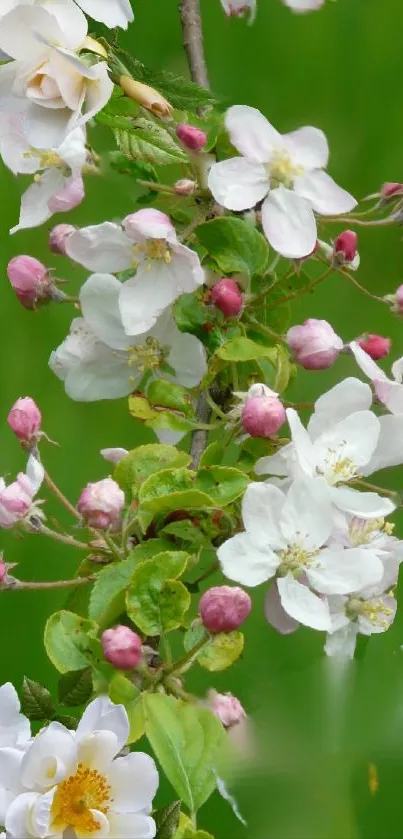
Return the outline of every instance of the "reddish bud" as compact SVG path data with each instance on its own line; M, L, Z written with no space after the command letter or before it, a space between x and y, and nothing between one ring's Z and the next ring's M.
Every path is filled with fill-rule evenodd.
M213 712L220 720L225 728L230 728L238 723L246 717L246 713L238 699L230 693L221 694L214 691L210 691L208 696L210 708Z
M0 583L1 585L4 581L7 575L7 567L3 559L0 559Z
M20 255L15 257L8 263L7 272L11 285L18 298L23 306L28 309L34 309L36 305L49 298L51 286L50 276L48 270L42 263L33 257L26 255Z
M403 194L403 184L395 182L387 182L381 187L380 193L383 198L390 198L396 195Z
M222 312L225 317L236 317L240 312L243 305L243 297L235 280L223 278L216 283L212 288L210 294L211 300L216 307Z
M193 151L199 151L207 144L207 136L203 131L195 126L185 123L177 125L176 134L183 144L187 148Z
M50 232L48 241L50 250L54 253L66 255L66 243L69 237L75 232L76 228L75 226L68 224L58 224Z
M252 603L250 597L244 590L238 587L221 586L211 588L204 593L200 600L199 607L200 614L203 624L207 630L213 633L228 632L235 630L241 626L248 616L251 610Z
M125 503L125 497L123 492L118 485L113 479L108 478L94 483L89 483L82 492L77 505L77 509L89 526L99 529L107 529L119 523L121 513Z
M39 432L42 418L41 413L34 400L29 397L25 397L17 400L12 407L8 416L7 421L11 429L20 441L25 442L30 442Z
M286 414L285 409L281 401L276 394L263 384L255 384L249 390L242 411L241 417L244 430L253 437L269 437L276 433L284 423L286 419Z
M356 233L351 230L346 230L337 236L334 242L334 251L336 258L342 257L343 262L353 262L357 254L357 246L358 238Z
M119 625L103 632L101 639L105 659L118 669L123 670L131 670L137 667L140 662L142 655L142 642L140 637L128 627L124 625Z
M378 360L384 358L389 354L391 347L391 339L375 334L366 334L357 339L357 342L362 349L374 360Z
M179 179L174 185L175 194L186 197L192 195L195 190L197 185L195 181L188 179Z
M328 368L335 362L343 346L343 342L326 320L308 319L301 325L292 327L288 332L286 338L289 346L293 352L295 361L307 370L319 370Z

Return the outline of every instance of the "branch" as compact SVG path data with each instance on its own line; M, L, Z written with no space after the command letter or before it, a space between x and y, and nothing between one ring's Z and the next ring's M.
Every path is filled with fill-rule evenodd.
M0 591L13 590L45 590L63 588L76 587L88 584L92 582L96 579L96 575L85 577L80 577L69 580L64 580L44 582L32 582L28 581L12 580L4 585L0 586Z
M208 88L209 86L206 63L204 53L202 28L200 10L200 0L182 0L179 6L183 33L183 39L184 47L186 52L192 80L203 87Z
M190 452L192 459L191 468L197 470L202 454L206 447L208 432L207 430L199 429L193 432ZM201 393L198 399L196 410L197 416L201 423L208 424L211 416L211 409L203 393Z

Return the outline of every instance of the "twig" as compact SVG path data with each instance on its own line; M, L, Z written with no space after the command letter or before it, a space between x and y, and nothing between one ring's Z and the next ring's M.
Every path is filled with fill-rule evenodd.
M60 533L49 528L40 521L40 524L34 527L34 529L29 532L38 533L47 536L61 543L87 551L90 551L91 549L89 545L76 539L72 536L65 534Z
M46 470L44 476L44 481L48 487L58 499L63 506L76 518L81 521L81 516L77 510L64 495L54 482Z
M181 21L183 33L183 42L187 57L192 79L198 84L204 87L208 88L209 84L203 46L203 39L200 9L200 0L183 0L179 5Z
M191 464L193 469L197 469L203 452L206 447L208 431L203 429L199 429L193 432L190 452L192 460ZM211 409L203 393L199 397L197 402L196 413L199 421L204 424L208 424L211 416Z
M45 590L63 588L76 587L88 584L92 582L96 579L96 575L74 578L70 580L65 580L41 582L35 582L16 580L0 587L0 591L11 590Z

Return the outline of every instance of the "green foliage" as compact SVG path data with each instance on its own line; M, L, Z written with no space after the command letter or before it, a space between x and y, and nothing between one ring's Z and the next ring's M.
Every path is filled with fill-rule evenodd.
M110 699L115 703L124 705L128 715L130 728L128 744L135 742L144 735L144 720L142 708L142 696L140 692L136 687L123 673L116 672L110 681L108 690Z
M239 658L243 651L244 645L244 637L241 632L235 631L228 633L222 633L212 636L211 640L207 646L203 648L198 658L198 662L203 668L212 672L224 670L231 666Z
M80 706L88 702L92 695L93 691L92 672L90 666L85 669L66 673L60 679L58 685L58 694L60 703L67 706L72 707Z
M52 719L55 712L55 706L50 693L47 688L37 682L26 677L24 677L22 689L21 704L21 712L32 721L42 721Z
M276 362L276 375L274 383L274 390L278 393L285 391L289 383L291 374L291 369L289 353L287 351L283 346L277 345L276 349L277 353Z
M222 445L219 441L214 441L207 446L203 452L200 461L200 467L205 467L210 466L217 465L221 464L224 454L224 449Z
M206 333L205 325L212 322L212 312L201 300L195 293L186 293L181 295L176 301L174 305L174 317L179 330L183 332L187 332L196 335L201 340L205 339Z
M109 152L108 158L111 168L121 174L128 175L136 179L140 179L149 181L158 182L158 176L154 167L150 164L140 160L135 159L131 160L120 151ZM132 270L130 274L132 276Z
M147 67L138 60L125 51L118 49L117 55L127 68L135 79L156 89L167 98L173 107L182 110L196 110L203 106L214 104L219 100L208 90L183 77L164 70L157 70Z
M102 112L97 115L97 120L112 129L120 152L130 160L139 160L154 166L166 165L186 161L187 156L176 140L160 122L152 118L148 112L140 107L140 115L135 117L115 115Z
M189 555L184 552L166 551L143 563L134 571L126 599L127 612L130 618L145 635L152 636L171 631L182 625L191 601L190 594L186 588L177 578L183 574L186 568Z
M217 507L224 507L232 503L244 493L249 482L245 474L237 469L233 468L217 466L204 466L197 472L196 486L208 495Z
M98 575L91 592L88 613L89 618L97 623L102 630L114 621L124 609L124 594L125 590L128 585L135 566L134 559L130 558L124 561L106 566Z
M193 407L191 397L187 389L181 386L162 379L157 379L150 384L147 390L147 398L151 405L156 406L160 406L173 409L182 412L186 415L193 415Z
M177 830L179 825L180 812L181 806L181 801L175 801L153 813L153 817L156 823L157 832L156 833L156 839L171 839Z
M84 669L91 663L93 656L91 645L91 640L96 636L97 626L93 621L86 620L71 612L63 610L52 614L46 623L44 641L47 654L56 669L61 673Z
M139 502L140 506L138 511L139 521L147 526L154 516L184 509L203 508L209 508L214 505L208 494L194 488L194 474L185 469L167 469L149 477L142 486L139 493Z
M223 361L236 362L246 362L255 360L261 358L266 358L275 365L276 358L276 348L266 346L253 341L249 338L239 336L231 339L216 351L216 355Z
M161 444L147 444L139 447L131 451L119 461L114 471L114 478L124 490L130 493L132 492L133 485L141 486L147 478L156 473L167 468L180 468L188 465L190 461L190 457L187 453L179 451L173 446Z
M245 274L249 276L256 274L263 274L267 266L269 255L269 247L266 239L248 222L238 218L226 217L214 219L198 226L195 231L198 240L204 247L216 264L218 269L225 274Z
M146 733L155 754L165 774L178 795L190 812L195 813L209 797L216 787L214 767L225 742L225 732L218 718L210 711L199 706L183 702L172 697L155 694L144 694L143 701Z

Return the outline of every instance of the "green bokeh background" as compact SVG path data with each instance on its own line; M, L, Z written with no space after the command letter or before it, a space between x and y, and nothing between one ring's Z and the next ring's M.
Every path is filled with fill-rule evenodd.
M362 657L340 670L322 658L322 636L304 629L290 638L279 637L263 622L261 592L255 592L255 611L249 622L244 660L215 680L217 688L238 694L253 719L252 766L236 785L239 803L250 825L244 829L217 795L200 815L201 824L218 838L247 837L251 839L396 839L402 835L403 722L403 612L386 636L373 636ZM277 0L260 0L255 26L224 17L218 0L202 0L206 48L212 87L230 102L250 104L260 108L282 132L306 123L325 129L331 148L330 171L334 178L359 198L375 190L384 180L403 180L400 31L403 23L402 0L328 0L320 12L296 17ZM18 253L29 253L43 259L76 288L85 273L47 252L47 229L9 236L8 229L16 223L22 181L1 170L1 258L3 273L0 314L1 374L0 473L11 476L24 466L24 458L4 421L11 403L20 395L31 394L42 407L46 432L61 446L46 448L46 465L73 501L84 484L106 475L99 449L113 445L129 447L152 439L128 417L125 401L84 405L71 403L46 365L50 352L67 333L71 312L55 306L32 314L23 310L14 297L4 273L8 259ZM43 652L42 633L46 617L65 602L62 594L3 593L0 606L0 682L11 679L19 686L24 673L55 687L56 677ZM328 318L346 341L367 329L393 337L393 358L403 355L402 324L384 307L366 298L338 276L294 308L295 323L310 315ZM127 47L148 65L184 72L176 0L135 0L136 22L123 39ZM378 294L392 292L403 279L403 248L399 229L362 232L360 282ZM0 540L7 561L19 562L19 576L34 580L68 577L78 564L74 552L36 536L19 541L3 531ZM134 187L116 176L89 179L87 201L70 218L75 223L94 223L122 216L135 209ZM310 401L343 376L356 372L350 359L342 358L329 373L301 374L292 396ZM204 695L211 680L204 674L193 676L193 689ZM368 782L369 764L377 766L379 789L371 795ZM400 488L402 469L381 477L391 487ZM46 513L68 522L49 497ZM91 139L96 148L105 141L95 130ZM403 536L403 522L397 516L397 533Z

